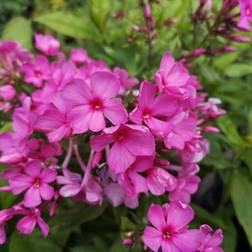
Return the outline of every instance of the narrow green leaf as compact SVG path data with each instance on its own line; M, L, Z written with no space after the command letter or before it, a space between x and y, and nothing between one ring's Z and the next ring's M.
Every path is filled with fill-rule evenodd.
M79 39L88 39L96 41L100 41L100 37L98 32L96 28L88 18L84 16L79 16L75 15L72 13L63 12L57 11L59 12L54 12L39 16L34 19L34 21L44 25L55 31L63 34L64 35Z
M224 133L230 142L231 144L238 145L243 145L244 143L244 141L240 135L235 125L230 119L228 116L224 116L218 119L218 124L221 129Z
M20 42L23 47L29 49L33 48L32 47L32 32L31 23L28 19L21 17L15 17L8 22L5 27L2 35L2 39L7 40L14 40Z
M236 63L238 64L234 64L225 69L225 74L230 77L239 77L247 75L252 73L252 66L244 64L240 64Z
M111 6L112 3L111 0L101 0L103 1L97 0L90 0L91 8L91 17L93 21L96 25L98 29L102 32L104 31L106 24L106 23Z
M252 221L251 223L252 217L252 181L249 180L247 176L240 171L236 170L233 175L232 179L231 188L231 196L235 211L238 219L246 234L252 249Z

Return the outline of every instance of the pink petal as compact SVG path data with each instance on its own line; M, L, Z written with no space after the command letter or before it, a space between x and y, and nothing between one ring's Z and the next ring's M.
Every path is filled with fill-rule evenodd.
M179 107L178 103L175 99L173 100L168 96L166 94L162 94L155 98L155 99L151 107L153 111L153 115L158 116L170 116L174 114L177 110Z
M72 128L73 128L73 133L76 134L80 134L86 132L88 129L89 120L91 119L92 115L92 114L90 111L89 106L85 106L87 105L83 106L80 106L73 108L69 114L69 116Z
M135 191L137 194L142 193L147 193L148 189L147 190L146 182L144 177L135 172L133 172L129 171L129 176L131 180L134 185L135 189Z
M41 177L43 181L47 183L51 183L51 182L55 181L56 177L57 177L57 173L56 169L52 168L46 168L42 170Z
M160 67L160 69L165 70L167 72L169 72L171 70L175 63L175 60L174 59L169 52L168 50L163 56L161 60Z
M11 189L12 193L16 195L22 192L27 189L32 185L33 179L31 177L24 175L19 175L17 176L16 176L12 179L9 182Z
M65 137L67 137L70 133L70 128L64 125L61 126L53 131L47 134L49 142L52 143L53 143L57 142L61 140Z
M65 86L63 90L62 91L62 97L69 102L74 105L87 105L92 97L92 95L88 86L85 82L85 81L79 79L75 79Z
M156 228L161 231L163 231L166 226L166 224L164 214L162 207L156 204L152 204L149 209L148 214L148 219L151 224Z
M141 85L140 90L139 99L138 97L139 107L142 109L146 108L144 107L149 107L153 102L154 98L156 94L156 86L151 83L147 81L144 81Z
M18 221L16 228L18 229L20 233L25 234L31 234L33 231L36 225L36 219L30 216L25 216L25 217Z
M93 94L103 98L108 99L113 97L117 95L119 91L120 87L120 85L116 77L112 74L108 72L104 72L100 71L99 72L95 72L90 78L90 81Z
M30 177L35 178L39 176L40 176L41 166L41 162L37 160L33 160L33 161L28 162L25 167L25 171Z
M35 207L41 204L41 201L40 192L39 188L34 188L36 187L32 186L31 187L26 193L24 197L24 206L29 208L31 207Z
M194 213L191 207L180 202L173 202L171 203L170 203L167 209L167 225L173 227L173 229L178 230L179 230L187 225L194 217Z
M6 241L6 234L5 230L4 225L0 225L0 245L4 244Z
M130 120L136 124L140 124L141 125L143 121L143 117L142 110L140 110L137 106L130 114L129 116Z
M121 186L115 183L111 183L106 186L105 187L105 193L108 198L108 199L113 206L116 207L122 204L125 196L124 191Z
M153 164L154 156L144 156L142 157L137 157L135 162L132 168L130 168L136 172L143 172L151 168Z
M127 150L124 145L115 143L112 147L109 153L108 162L110 168L116 173L121 173L128 169L130 166L131 165L132 165L136 158Z
M79 184L68 184L70 185L66 185L61 188L59 192L61 196L66 197L71 197L76 195L80 192L81 188Z
M45 183L42 183L39 188L40 192L41 198L45 200L51 200L53 198L54 194L54 188Z
M102 151L105 147L106 146L111 143L113 142L113 136L111 135L107 135L103 134L103 135L96 136L92 136L90 140L90 144L92 149L96 151Z
M104 129L105 127L105 122L103 114L101 111L94 111L90 112L91 116L89 122L89 128L91 131L98 132Z
M47 237L49 232L49 228L48 224L44 222L44 221L40 216L37 221L40 228L45 238L46 237Z
M127 122L128 119L127 112L123 105L122 100L118 98L114 98L105 102L105 106L104 111L105 117L109 119L109 121L115 125L119 125Z
M152 227L147 226L146 228L145 226L144 232L142 238L143 241L145 245L155 252L157 252L159 249L161 245L162 241L162 232L159 231Z
M179 233L173 236L172 239L174 243L181 251L194 252L198 250L201 243L202 237L202 233L198 230L194 229L196 230L188 230L182 233Z
M163 240L162 245L162 252L182 252L181 250L178 249L172 241L167 240ZM183 252L187 252L186 250L184 251Z

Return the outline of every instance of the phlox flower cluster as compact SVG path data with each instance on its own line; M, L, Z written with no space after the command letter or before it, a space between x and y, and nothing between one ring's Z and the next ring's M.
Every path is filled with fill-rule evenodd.
M209 151L209 143L203 134L219 132L211 123L225 111L218 108L220 101L215 98L207 99L196 76L191 75L181 62L176 62L169 52L165 53L152 81L144 79L141 83L138 79L130 76L127 70L117 67L111 69L104 61L92 59L84 49L76 48L71 51L69 57L60 51L60 43L52 36L37 34L35 37L36 47L41 54L34 55L23 49L15 42L5 41L0 43L1 81L0 95L2 111L11 116L12 124L12 131L1 133L0 138L0 161L6 168L1 174L1 178L7 182L0 188L1 192L12 192L20 202L9 208L0 211L0 244L6 242L5 225L14 217L18 216L17 228L21 234L31 234L37 224L44 236L48 235L49 227L44 220L43 214L53 217L64 197L91 205L101 205L105 200L115 207L122 205L134 209L138 207L140 198L154 196L166 198L168 203L162 206L153 204L149 209L148 218L151 226L145 227L142 238L144 245L155 251L161 249L165 252L222 251L219 245L223 239L220 229L211 235L212 230L207 224L198 229L188 229L188 224L195 218L190 205L191 197L198 189L200 181L198 164Z

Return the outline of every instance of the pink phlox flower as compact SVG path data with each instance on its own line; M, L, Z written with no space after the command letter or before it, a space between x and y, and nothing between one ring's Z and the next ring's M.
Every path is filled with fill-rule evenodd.
M180 202L173 202L168 205L167 203L163 208L161 206L154 204L151 205L148 212L148 219L152 226L145 227L142 239L145 245L155 252L159 251L160 247L162 252L196 252L199 248L202 236L201 232L196 229L188 229L188 224L194 219L194 214L192 208Z
M47 237L49 232L49 228L48 223L47 225L43 219L42 219L40 210L37 208L31 208L33 209L26 210L25 217L21 218L18 222L16 226L18 231L22 234L26 234L24 235L30 234L32 233L36 226L37 224L45 237Z
M70 113L70 118L72 125L73 129L73 133L79 134L87 131L88 129L92 131L97 132L103 130L106 126L105 118L115 125L118 125L127 121L127 113L124 107L121 99L115 97L119 91L119 84L115 76L110 73L106 72L96 72L90 77L91 89L89 87L84 81L80 80L75 80L70 83L66 86L62 92L62 97L69 102L70 102L73 107Z
M17 195L25 191L26 191L24 198L24 206L29 208L38 206L42 203L42 199L47 201L52 199L54 191L53 187L49 184L55 181L57 176L56 169L52 168L43 168L41 162L37 160L32 160L27 163L24 168L24 173L21 173L9 180L9 183L13 194Z
M185 86L190 78L190 76L185 68L182 63L178 62L177 63L168 51L167 51L162 58L159 69L156 73L155 75L155 79L157 84L160 91L164 91L168 93L181 93L181 87Z
M187 204L190 203L191 199L191 195L195 193L198 189L200 181L200 177L199 177L195 175L199 170L199 166L195 164L187 164L179 173L179 175L177 179L177 186L173 191L169 192L169 197L170 201L180 201Z
M51 72L50 65L48 59L44 56L43 55L39 55L38 57L37 55L34 61L35 62L30 62L22 65L20 68L20 72L24 74L24 78L27 83L31 83L32 84L36 87L42 87L46 80L47 81L50 77Z
M168 149L175 148L181 150L185 147L185 143L193 138L196 134L196 125L197 123L196 118L194 114L190 114L183 112L176 115L172 118L168 120L169 125L166 130L164 134L164 141L165 145Z
M145 80L141 85L138 100L138 105L130 114L130 120L137 124L141 124L145 123L155 135L162 136L166 130L167 126L165 119L170 117L176 113L179 108L178 103L176 99L171 99L164 93L158 96L156 96L157 93L156 86Z
M88 55L87 51L81 48L75 48L71 50L71 53L70 58L77 66L79 65L88 64L91 60Z
M113 70L113 72L118 79L120 84L120 89L119 94L122 95L126 93L128 91L132 90L132 88L136 86L139 82L137 78L133 77L129 77L129 76L128 72L124 69L118 68L120 67L115 67Z
M16 91L12 85L4 85L0 87L0 100L7 101L11 101L16 95Z
M240 19L237 25L240 29L242 29L246 31L250 31L250 23L252 20L252 1L250 0L237 0L239 1L240 9Z
M56 55L58 52L60 47L60 43L54 36L50 35L45 35L37 33L35 35L35 45L36 49L37 49L44 53L45 55L50 56Z
M155 151L155 141L153 136L149 130L145 126L125 124L126 125L117 126L104 129L103 133L100 135L91 137L90 145L92 149L96 151L100 151L110 144L113 144L109 152L108 157L108 164L110 169L116 173L121 173L127 170L135 161L137 156L150 156L154 155Z
M219 247L220 245L223 241L223 234L221 229L216 230L211 236L212 231L213 231L211 227L205 224L200 227L201 232L202 230L203 235L203 239L200 247L199 252L210 252L208 251L215 252L224 252L224 250L220 247Z

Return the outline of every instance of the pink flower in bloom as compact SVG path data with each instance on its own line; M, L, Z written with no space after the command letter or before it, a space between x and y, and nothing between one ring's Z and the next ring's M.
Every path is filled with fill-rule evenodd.
M238 23L238 27L244 30L249 31L250 31L250 23L252 20L252 0L239 0L240 8L241 9L240 20Z
M148 212L148 220L153 226L149 226L145 227L142 239L145 245L155 252L159 251L160 246L163 252L196 252L199 248L202 236L201 231L194 229L189 230L187 226L192 220L194 217L193 209L188 206L179 202L174 202L168 205L167 203L164 207L154 204L152 204Z
M16 95L16 92L12 85L3 85L5 86L1 86L0 89L0 100L3 99L5 101L9 101L13 99Z
M195 175L199 170L199 166L195 164L188 164L183 170L179 172L179 175L177 179L177 185L175 189L169 193L169 197L170 201L180 201L184 203L189 204L191 200L191 195L197 191L200 182L200 178L199 177Z
M170 99L165 93L155 97L157 92L156 87L152 84L146 81L141 84L138 100L138 105L130 114L130 118L134 123L139 124L145 123L151 130L155 134L162 136L168 126L167 123L160 118L166 118L172 116L178 109L178 104L176 99Z
M26 214L26 216L19 220L16 227L17 227L18 231L23 234L31 234L33 231L36 225L37 224L40 228L44 236L47 237L49 232L49 227L41 217L41 214L39 209L35 208L29 210L25 210Z
M215 252L224 252L224 250L218 246L223 242L223 238L222 230L220 229L216 230L212 236L211 233L213 231L211 227L207 225L202 225L200 228L203 234L203 238L202 243L200 247L199 252L210 252L208 251Z
M73 62L78 65L81 64L85 64L89 62L90 60L90 59L87 52L85 52L87 51L81 48L75 48L73 49L72 49L70 57Z
M155 75L155 79L160 90L164 90L168 93L180 93L180 88L186 84L190 78L190 76L185 68L182 64L183 63L177 63L170 54L169 52L166 52L162 58L159 69Z
M30 62L25 64L20 67L20 72L24 74L25 81L32 84L36 87L40 87L43 85L44 81L48 80L50 77L51 70L50 67L48 60L45 56L41 55L40 55L36 57L34 63Z
M57 54L59 50L60 46L60 42L56 39L55 38L54 36L50 35L44 35L37 33L35 35L35 47L42 52L48 56L52 56Z
M42 168L40 161L34 160L27 163L24 168L24 173L20 173L20 174L14 177L9 181L10 187L12 191L15 195L19 194L24 191L27 190L24 197L24 207L35 207L41 204L42 201L41 198L44 200L51 200L53 196L54 191L53 187L48 184L55 181L57 174L56 170L52 168Z
M62 92L62 97L70 102L73 107L70 113L70 118L73 129L73 133L79 134L85 132L89 129L92 131L97 132L102 130L106 127L105 118L115 125L118 125L127 121L127 113L124 107L123 108L122 100L118 98L113 98L118 94L119 90L119 84L115 76L110 73L106 72L95 72L90 78L91 90L89 87L84 81L80 80L76 80L67 85Z
M193 114L189 115L185 114L187 113L182 112L182 113L176 115L172 118L168 120L169 125L166 130L164 134L164 141L165 145L168 149L175 148L181 150L184 148L186 142L192 139L196 134L196 125L197 123L196 118Z
M49 141L52 143L57 142L66 137L67 137L71 136L72 132L72 128L70 124L69 113L67 105L59 98L55 99L55 103L53 104L48 105L47 108L42 115L37 118L39 119L35 122L35 126L36 130L42 131L46 133Z
M126 124L126 125L117 126L104 129L104 134L97 136L93 136L91 139L91 148L96 151L100 151L108 145L114 143L109 152L108 161L109 167L116 173L121 173L128 169L135 161L137 156L152 156L155 151L155 142L153 136L147 128L143 126L133 125Z
M115 67L113 70L113 72L118 79L120 84L120 89L119 94L123 95L126 91L130 90L139 83L138 79L133 77L129 77L129 75L127 71L118 67Z

